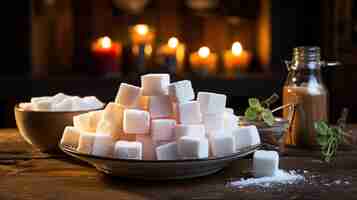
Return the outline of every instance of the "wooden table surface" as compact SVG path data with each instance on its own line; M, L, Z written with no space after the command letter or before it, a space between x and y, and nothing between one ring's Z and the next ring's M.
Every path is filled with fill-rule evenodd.
M69 199L84 200L114 199L118 200L125 199L188 199L197 200L206 199L210 200L221 199L289 199L293 200L300 199L357 199L357 151L340 151L336 159L330 165L320 162L318 152L290 149L288 154L280 158L280 168L286 170L295 170L304 175L305 181L294 184L278 185L267 188L256 186L251 186L242 188L230 187L228 183L247 176L252 164L251 159L245 159L233 162L229 167L215 174L204 177L186 180L150 182L148 181L130 180L122 178L113 178L98 172L92 167L62 155L50 155L41 153L34 149L23 140L16 129L1 129L0 134L0 200L19 199L32 200L36 199L55 200Z

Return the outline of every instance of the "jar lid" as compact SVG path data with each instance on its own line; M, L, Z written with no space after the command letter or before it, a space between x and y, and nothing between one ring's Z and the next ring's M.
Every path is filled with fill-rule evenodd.
M318 69L320 68L321 60L320 47L314 46L300 46L302 47L297 47L293 49L292 65L293 64L297 69L297 67L301 68Z

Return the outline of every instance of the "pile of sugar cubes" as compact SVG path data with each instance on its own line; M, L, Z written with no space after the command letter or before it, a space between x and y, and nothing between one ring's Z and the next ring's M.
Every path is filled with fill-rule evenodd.
M25 110L40 111L81 111L99 109L103 108L104 103L102 102L94 96L88 96L84 97L74 96L67 95L63 93L59 93L53 96L35 97L31 98L30 102L19 103L19 107Z
M198 92L196 100L194 91L190 81L186 80L170 83L170 76L166 74L146 74L141 77L141 88L130 84L122 83L119 88L115 101L107 104L104 110L88 112L74 117L73 122L74 126L65 128L61 142L65 145L69 145L81 152L87 154L124 159L167 160L207 158L211 155L217 157L229 155L247 147L260 144L260 138L256 126L238 127L238 118L230 108L226 108L226 95L207 92Z

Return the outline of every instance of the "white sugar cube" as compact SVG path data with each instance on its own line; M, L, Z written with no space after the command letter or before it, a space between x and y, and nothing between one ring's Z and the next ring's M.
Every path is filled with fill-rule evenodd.
M225 132L230 133L232 133L233 130L237 128L238 128L238 121L239 123L238 117L233 114L226 112L224 114L224 128Z
M40 100L33 103L31 104L33 104L33 108L36 110L41 111L48 111L52 109L53 105L51 101L52 100L47 99L47 101L45 98L44 100Z
M221 157L222 156L226 156L234 153L235 151L235 141L233 136L231 135L215 135L217 136L210 137L211 153L212 151L213 156Z
M200 124L190 125L177 124L175 128L175 139L177 140L184 136L189 136L193 137L204 138L205 136L205 129L204 125Z
M150 123L150 117L149 112L135 109L126 109L124 112L123 129L125 133L130 134L145 134L149 133Z
M74 103L72 98L67 98L62 101L58 103L53 105L53 110L60 111L69 111L76 110L73 107Z
M134 108L141 110L148 110L149 104L149 96L145 96L143 95L143 91L144 90L140 89L140 93L138 98L134 106L131 107Z
M185 103L182 104L178 104L178 120L180 124L198 124L202 123L202 116L200 108L200 105L198 101L193 101Z
M224 112L226 104L226 95L208 92L199 92L198 95L197 100L199 101L202 114L220 114Z
M28 102L22 102L24 103L19 103L19 107L24 110L28 110L26 111L33 110L34 109L33 104Z
M106 135L96 134L93 143L92 154L97 156L110 157L112 156L114 148L114 142L113 138L109 135Z
M141 84L143 91L143 95L146 96L155 96L168 95L168 87L170 83L170 78L169 74L148 74L141 76Z
M207 131L223 130L224 128L224 118L223 113L219 114L207 114L203 115L203 123Z
M87 97L83 97L80 101L80 104L81 110L100 109L104 107L104 103L99 100L99 99L94 96L85 96Z
M97 119L100 116L96 116L100 114L101 113L85 113L73 117L73 123L75 127L83 131L94 132L96 131L98 121L97 123Z
M137 135L136 136L136 141L141 143L142 145L142 158L145 160L155 160L156 156L155 153L155 149L156 145L151 136L152 135L146 134L139 134Z
M184 80L176 82L170 84L169 87L169 94L171 101L181 103L187 102L194 99L195 97L195 95L192 86L191 81L187 80Z
M36 103L40 101L46 100L47 101L51 101L52 99L52 97L48 96L45 96L41 97L32 97L30 101L32 103Z
M59 93L55 95L51 98L52 103L55 104L59 103L68 98L69 98L71 97L62 93Z
M123 116L124 108L118 104L114 103L108 103L108 104L102 112L102 116L99 122L98 123L96 131L98 133L111 135L114 139L118 139L120 134L123 132Z
M119 88L118 91L117 95L115 99L115 102L126 107L130 107L134 106L137 102L140 96L140 92L141 90L139 87L132 85L124 83L121 83Z
M82 152L80 153L90 154L92 153L93 143L95 138L95 134L93 133L85 132L81 132L78 143L77 151Z
M225 108L224 112L225 110L225 114L226 113L234 114L234 110L231 108Z
M172 119L156 119L151 121L151 131L152 137L154 141L170 141L174 140L174 130L176 125L176 121Z
M77 149L78 145L80 134L81 133L79 129L71 126L66 126L68 127L65 127L61 140L61 144L70 146Z
M236 150L237 150L251 146L257 145L260 144L261 140L260 141L260 136L256 127L254 126L244 126L246 127L241 127L234 129L232 133L235 138L236 146Z
M177 144L176 142L172 142L170 143L164 144L157 147L156 148L156 154L157 160L176 160L178 159L177 148Z
M253 160L253 173L255 177L274 176L274 174L278 171L279 165L279 156L277 152L275 151L269 151L259 150L254 153Z
M153 119L162 118L168 118L173 116L173 109L169 96L165 95L161 96L151 96L149 99L149 104L148 106L151 118Z
M209 155L209 144L207 139L203 138L194 137L188 136L184 136L179 139L177 144L178 152L180 158L184 159L188 159L207 158Z
M138 142L119 141L115 143L114 152L114 158L125 159L132 159L141 160L142 158L142 144L139 142Z

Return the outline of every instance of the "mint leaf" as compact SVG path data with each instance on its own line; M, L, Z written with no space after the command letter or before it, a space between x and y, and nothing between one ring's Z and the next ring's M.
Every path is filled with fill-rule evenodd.
M322 121L318 121L320 122L315 122L314 125L315 130L319 133L317 134L324 135L330 134L329 133L329 128L326 122Z
M270 126L272 126L274 124L275 120L275 119L272 112L268 109L264 109L261 114L263 121Z
M249 107L245 112L245 116L248 120L253 121L257 119L258 113L257 115L257 110L253 107Z
M249 106L253 108L256 108L257 110L261 109L262 105L261 107L260 101L256 98L251 98L249 99L248 100Z

